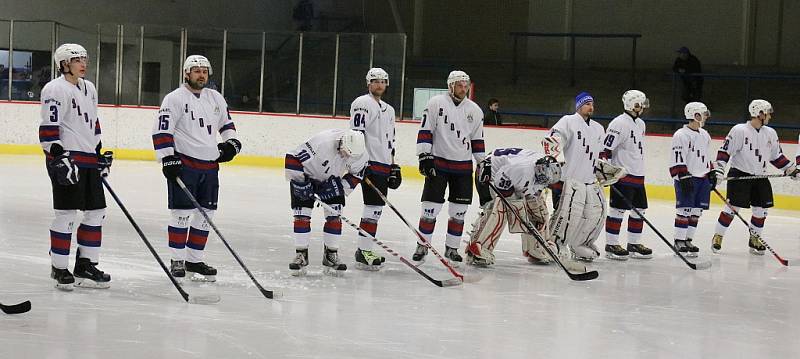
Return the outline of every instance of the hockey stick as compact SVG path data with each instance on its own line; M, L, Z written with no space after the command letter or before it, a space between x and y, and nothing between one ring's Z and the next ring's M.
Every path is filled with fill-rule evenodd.
M622 192L612 185L610 188L625 201L626 205L632 209L660 238L663 242L669 246L678 257L692 269L695 270L707 269L711 267L711 261L693 262L686 259L661 233L632 203Z
M754 234L750 226L744 218L732 207L727 199L715 188L711 190L713 190L725 204L729 208L730 208L737 217L748 227L748 231L752 234ZM789 261L783 258L776 253L772 248L761 236L756 236L759 240L773 255L781 264L785 266L789 266Z
M452 278L442 281L433 278L416 266L404 257L370 234L365 231L357 225L352 222L342 214L338 216L346 223L359 232L363 236L368 238L378 245L390 254L398 258L402 262L426 279L439 287L445 287L456 286L464 283L458 278ZM315 195L318 205L331 212L336 212L331 206L325 203Z
M463 282L465 279L464 275L456 271L438 252L416 228L412 226L396 208L389 202L387 197L371 182L369 178L364 178L364 182L368 184L379 196L395 213L418 238L424 246L428 248L450 272L452 274Z
M768 175L755 175L751 176L731 177L726 177L721 180L725 181L745 180L758 179L776 178L785 177L790 177L785 174L770 174Z
M268 299L273 299L276 295L280 296L280 293L270 290L265 289L255 278L248 268L230 245L211 219L182 181L180 177L176 177L175 180L179 186L195 207L199 211L206 221L213 229L219 238L223 243L260 292Z
M19 314L24 313L30 311L31 307L31 302L28 300L24 301L24 302L13 305L6 305L0 304L0 310L6 314Z
M528 231L546 251L550 256L569 277L571 279L577 281L583 281L596 279L600 274L595 270L582 273L572 273L567 269L558 257L547 245L547 244L539 232L526 221L521 218L520 214L516 212L508 201L492 183L488 183L489 187L496 193L497 197L501 199L508 212L512 212L519 222L525 226Z
M105 177L101 177L102 182L134 228L149 250L180 294L185 301L188 302L198 304L212 304L220 301L220 297L215 295L203 296L191 296L186 292L172 275L151 244L135 221L107 181Z

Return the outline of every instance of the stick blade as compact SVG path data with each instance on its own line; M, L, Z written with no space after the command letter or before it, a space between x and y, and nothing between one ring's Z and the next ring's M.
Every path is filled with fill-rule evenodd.
M436 284L441 287L449 287L458 286L463 284L462 280L458 278L452 278L441 281L437 281L435 284Z
M712 265L713 264L709 261L704 261L700 262L697 262L689 263L690 268L694 269L695 270L704 270L709 269Z
M13 305L0 305L0 310L7 314L19 314L24 313L30 311L31 307L31 303L28 299L28 301Z
M593 280L597 278L598 278L599 274L597 271L587 271L589 272L579 273L569 273L568 271L569 277L573 280L578 281L582 281Z
M190 296L188 302L194 304L208 305L217 303L221 300L220 296L216 295L207 295L205 296Z
M261 290L261 292L266 298L271 299L276 299L283 298L283 293L278 291L263 289L265 290Z

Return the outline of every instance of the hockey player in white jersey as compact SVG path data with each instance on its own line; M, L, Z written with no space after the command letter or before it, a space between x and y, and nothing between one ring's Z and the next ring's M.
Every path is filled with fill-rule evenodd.
M171 254L171 271L174 277L183 278L188 271L194 280L215 281L217 270L204 262L204 250L210 229L209 225L174 180L180 178L203 208L209 217L213 217L218 205L219 181L218 177L219 163L229 162L240 152L241 144L237 137L236 129L228 111L227 103L219 92L205 87L213 73L211 64L204 56L192 55L185 60L183 67L185 83L164 97L155 121L152 138L157 158L162 162L162 171L167 180L168 202L171 218L168 228L168 243ZM218 133L222 142L217 142Z
M464 71L452 71L447 78L448 93L432 97L428 102L424 111L417 139L416 151L419 159L419 169L425 180L421 201L422 212L419 223L419 230L430 245L435 226L437 216L443 206L445 189L448 189L448 222L444 256L456 266L464 260L458 252L462 235L465 215L472 200L472 185L473 157L478 163L485 158L485 147L483 137L482 111L479 106L466 97L470 84L470 77ZM427 254L427 247L419 239L412 260L421 262Z
M674 245L677 250L689 257L696 257L700 249L691 243L695 232L699 218L704 210L709 208L710 191L720 178L720 171L712 171L711 154L709 152L710 136L707 131L702 128L710 116L710 112L705 104L698 102L690 102L684 107L685 118L690 122L674 133L672 140L672 146L671 163L669 171L673 179L676 196L676 210Z
M381 191L382 195L387 195L389 188L398 189L402 180L400 166L394 163L395 147L395 112L393 107L381 99L389 84L389 77L387 72L380 68L371 68L366 75L366 82L368 93L357 98L352 103L350 113L350 128L365 133L366 151L369 158L368 166L364 176ZM377 225L383 211L384 202L371 186L361 183L364 207L360 223L361 228L374 237L377 232ZM378 270L386 258L372 251L373 241L366 237L359 235L358 244L355 254L356 268L368 270Z
M609 123L604 141L604 150L599 156L615 166L627 169L627 175L611 186L618 191L611 190L610 195L610 203L605 227L606 233L606 243L605 250L607 258L621 260L627 260L629 256L636 258L652 258L652 250L640 243L644 220L634 211L630 212L627 225L628 239L627 248L621 246L619 239L621 226L626 212L632 209L629 202L643 215L648 205L645 184L645 163L644 150L646 126L640 115L649 107L649 100L643 92L636 90L629 90L624 93L622 97L624 112Z
M63 44L55 50L53 57L60 76L45 85L41 93L41 120L39 128L39 140L46 156L47 171L51 181L55 217L50 227L51 276L56 282L56 287L63 290L72 290L74 285L81 287L110 288L110 276L96 267L99 261L102 233L102 224L105 217L106 205L101 176L107 174L112 160L111 151L101 155L101 132L100 121L97 115L97 94L94 84L84 79L87 66L87 51L79 44ZM72 234L79 211L83 211L83 217L77 227L77 244L76 259L73 274L68 269Z
M727 177L755 176L767 174L767 162L794 179L798 179L800 172L795 164L783 154L776 131L768 126L773 116L773 106L767 101L759 99L752 101L749 106L750 120L734 126L727 135L724 143L717 153L715 168L721 172L730 163ZM766 249L760 240L768 209L774 206L772 188L768 178L761 179L734 180L727 182L727 198L732 208L726 206L720 213L712 241L712 251L717 252L721 250L723 237L733 218L735 211L752 206L749 245L751 254L763 255Z
M555 245L547 239L547 225L549 214L541 191L548 186L560 180L561 165L552 157L547 157L536 151L518 148L497 148L479 163L476 171L475 182L480 201L482 212L473 224L469 244L466 249L467 263L479 266L488 266L494 264L495 258L493 251L498 242L506 222L510 233L521 233L522 252L529 262L537 264L547 264L551 259L546 251L512 212L516 212L531 226L537 229L548 244L553 252L557 252ZM502 200L496 197L496 193L490 189L490 183L506 198L513 208L507 208Z
M338 244L341 233L341 222L340 215L345 202L345 197L349 195L361 181L369 158L366 152L364 135L359 130L329 129L316 134L295 149L287 153L285 159L285 175L290 184L291 207L294 215L293 232L296 254L289 266L293 276L305 274L305 267L309 264L308 249L310 243L311 217L316 195L336 212L325 209L325 223L323 229L324 250L322 263L327 273L336 275L345 271L348 267L338 258Z
M594 244L602 228L605 215L605 199L600 185L611 185L619 176L624 175L624 171L609 164L598 157L603 149L604 128L590 117L594 110L594 99L589 93L583 92L575 96L575 114L564 116L553 126L542 142L545 154L560 159L563 152L565 163L562 169L562 181L552 185L554 212L550 223L551 238L559 247L562 262L568 263L566 255L569 247L576 259L584 261L592 261L600 255Z

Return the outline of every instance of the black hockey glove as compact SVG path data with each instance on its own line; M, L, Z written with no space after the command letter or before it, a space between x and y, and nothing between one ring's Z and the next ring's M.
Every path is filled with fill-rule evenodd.
M331 176L326 181L319 184L316 191L320 198L327 203L339 197L344 198L345 193L341 178L333 176Z
M715 189L718 183L723 177L723 173L722 169L718 168L716 168L711 170L708 174L708 178L710 182L712 190Z
M105 151L102 155L98 155L98 168L100 171L102 177L105 177L109 175L113 160L113 151Z
M167 156L162 159L162 171L164 176L167 180L174 181L180 174L182 168L182 164L180 158L174 155L170 155L172 156Z
M402 183L402 179L401 170L400 166L396 164L391 164L390 174L387 181L388 183L388 187L394 190L398 189Z
M215 161L221 163L230 161L240 152L241 148L241 142L236 139L229 139L224 142L217 145L219 153L219 158Z
M434 164L434 156L429 153L423 153L419 155L419 173L425 177L436 177L436 172Z
M66 186L78 183L79 179L79 174L78 169L73 160L69 156L69 152L65 152L61 146L54 143L51 147L51 154L55 157L48 163L48 167L52 173L58 184Z
M693 193L694 189L694 182L693 177L689 174L687 174L682 177L679 178L679 185L683 196L689 196Z
M290 180L290 186L292 195L299 201L307 201L313 197L313 188L311 182L306 178L305 181L301 182L294 180Z

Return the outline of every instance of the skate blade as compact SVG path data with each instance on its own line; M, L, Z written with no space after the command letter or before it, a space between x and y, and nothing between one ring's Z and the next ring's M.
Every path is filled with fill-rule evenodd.
M684 255L688 258L694 258L698 257L698 253L696 252L689 252Z
M307 271L305 267L302 268L298 270L294 270L290 269L290 274L295 277L299 277L304 276L307 274Z
M380 265L369 265L358 262L355 264L355 268L360 270L369 271L378 271L380 270L382 266Z
M576 256L575 259L576 260L578 261L590 263L594 261L596 259L592 257L580 257Z
M97 282L93 280L87 278L83 278L75 277L75 287L94 289L106 289L110 288L110 282Z
M54 287L62 291L70 292L74 290L74 285L72 284L62 284L56 283Z
M629 257L627 256L623 256L617 255L610 253L606 253L606 258L619 261L627 261Z
M646 254L631 253L630 258L637 259L652 259L652 254Z
M194 282L205 282L209 283L216 282L216 280L215 275L204 275L197 273L192 273L192 274L189 279Z
M214 304L220 302L221 298L217 295L208 295L204 296L190 296L188 302L194 304L199 304L203 305Z
M712 253L717 254L720 252L721 252L721 248L719 249L717 249L712 246L711 249Z
M754 255L763 256L765 252L766 251L755 250L757 249L750 248L750 253Z
M324 267L323 272L326 275L334 277L343 277L346 270L339 270L332 268L328 267Z

